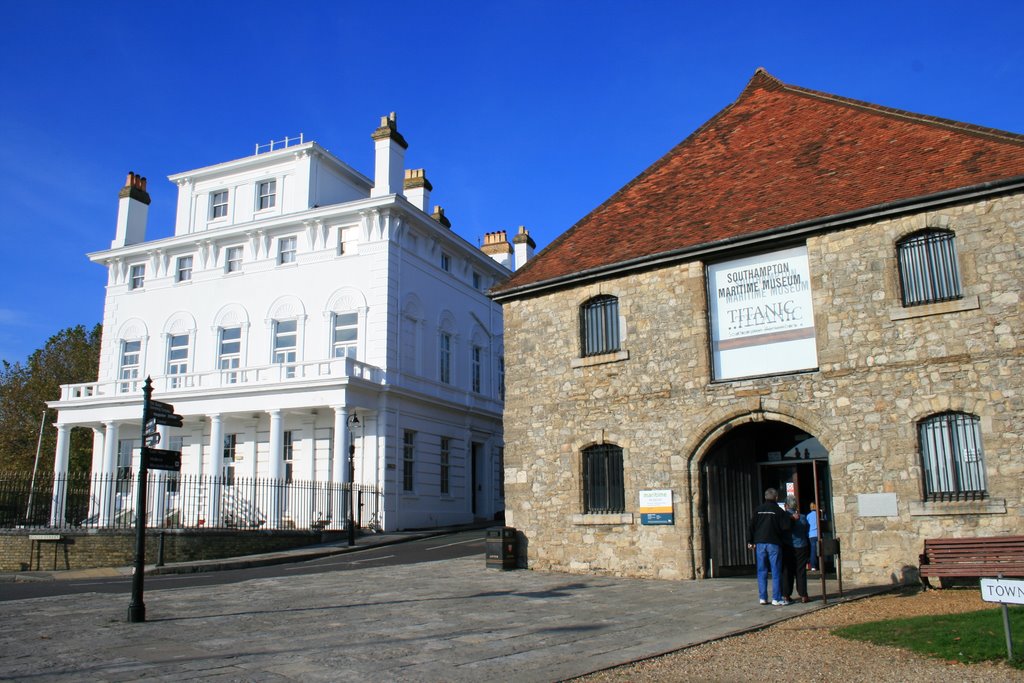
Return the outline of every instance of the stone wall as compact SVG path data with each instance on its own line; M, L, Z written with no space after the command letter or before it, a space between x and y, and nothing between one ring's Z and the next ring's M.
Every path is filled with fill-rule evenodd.
M120 567L133 565L135 556L135 530L93 530L75 531L23 530L0 530L0 571L9 572L40 570L86 569L100 567ZM322 541L324 533L312 531L231 531L169 530L164 532L148 531L146 543L146 564L156 564L158 556L161 532L164 538L164 563L217 559L284 550L311 545ZM31 543L30 534L59 534L62 540Z
M533 568L672 579L700 578L705 565L701 463L723 433L745 422L772 420L794 425L817 438L828 449L835 534L842 539L844 579L856 584L901 581L913 576L925 537L1024 533L1021 485L1024 472L1024 371L1018 339L1022 338L1021 300L1024 212L1019 194L879 221L808 238L819 368L815 371L737 381L711 382L704 263L682 263L506 303L506 523L522 532L526 562ZM989 498L976 502L924 503L916 422L946 409L973 413L981 420ZM964 297L957 301L906 308L902 307L894 244L902 237L928 226L955 230ZM623 447L626 515L582 515L581 450L599 442ZM619 298L623 353L580 359L578 306L602 292ZM638 491L661 488L674 490L675 525L645 527L639 524ZM897 515L882 517L860 515L860 495L895 494Z

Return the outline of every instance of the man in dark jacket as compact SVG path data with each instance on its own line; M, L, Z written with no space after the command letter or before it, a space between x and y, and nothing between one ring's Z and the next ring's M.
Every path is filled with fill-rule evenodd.
M755 550L760 605L767 605L767 575L770 569L772 577L772 605L786 605L790 603L782 596L781 585L782 574L781 545L784 533L790 533L791 519L777 503L777 490L769 487L764 494L765 502L756 508L748 525L747 540L748 548Z

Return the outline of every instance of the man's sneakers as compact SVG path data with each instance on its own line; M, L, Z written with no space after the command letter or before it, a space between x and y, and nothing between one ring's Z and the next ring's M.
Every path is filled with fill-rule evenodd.
M772 600L772 606L787 606L792 603L788 600L784 598L780 600Z
M765 606L769 604L768 600L764 599L760 599L759 602L760 605Z

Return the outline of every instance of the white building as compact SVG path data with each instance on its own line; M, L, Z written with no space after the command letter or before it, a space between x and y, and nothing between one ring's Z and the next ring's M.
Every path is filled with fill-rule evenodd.
M428 214L430 184L422 170L404 170L406 145L392 113L374 133L375 167L372 181L316 143L293 139L257 148L255 155L170 176L179 189L174 236L146 241L147 180L131 173L121 194L115 238L108 249L88 255L109 270L98 381L64 386L57 408L56 477L66 473L70 428L94 429L93 475L122 478L139 469L143 380L152 376L155 399L172 404L184 418L183 428L162 427L160 448L182 450L181 477L239 478L338 483L349 481L348 456L353 445L354 482L383 491L380 509L359 511L363 525L385 530L454 524L493 518L502 510L502 436L503 362L501 309L484 292L511 273L498 259L514 248L489 234L486 254L452 232L440 207ZM337 529L345 522L335 503L314 502L296 509L286 500L257 511L267 528L307 526L318 521ZM104 525L117 513L117 485L91 493L95 524ZM219 524L217 509L194 513L211 527ZM56 494L52 521L64 522L64 499ZM132 504L122 486L120 506ZM167 511L176 504L158 499Z

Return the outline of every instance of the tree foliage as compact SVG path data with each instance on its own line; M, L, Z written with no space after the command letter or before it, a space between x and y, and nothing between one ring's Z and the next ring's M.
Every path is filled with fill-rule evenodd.
M52 336L43 347L32 353L24 364L4 361L0 370L0 472L31 472L34 465L40 431L40 423L44 423L40 454L40 470L52 470L56 441L56 431L53 425L55 414L50 410L43 420L46 402L59 399L61 385L95 381L98 376L101 335L101 326L97 325L90 330L81 325L65 329ZM71 431L70 470L74 472L87 471L91 462L92 435L89 429L75 429Z

